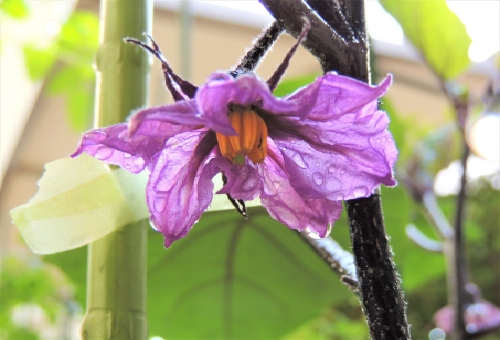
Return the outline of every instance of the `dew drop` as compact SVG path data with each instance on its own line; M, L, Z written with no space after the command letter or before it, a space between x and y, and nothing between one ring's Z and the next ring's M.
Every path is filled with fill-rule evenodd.
M382 140L384 142L387 140L386 137L383 137Z
M126 169L130 169L130 167L131 167L129 163L128 162L125 166Z
M314 172L311 177L312 179L318 186L322 184L323 182L323 176L318 172Z
M320 239L319 235L316 231L309 227L308 226L305 230L309 237L311 237L313 239Z
M377 138L376 142L377 140L377 143L379 143L381 142L380 138Z
M300 168L305 169L307 168L307 165L301 155L297 153L295 153L291 158Z
M368 191L367 191L366 187L355 187L353 191L353 195L355 198L366 197L368 195Z
M105 160L111 156L112 155L112 151L110 148L106 147L101 147L97 149L95 153L95 157L100 160Z
M344 170L341 170L340 173L343 174L344 174Z
M335 167L332 165L330 165L328 169L328 172L333 174L335 171Z
M316 166L319 167L320 165L319 161L318 163L317 161Z

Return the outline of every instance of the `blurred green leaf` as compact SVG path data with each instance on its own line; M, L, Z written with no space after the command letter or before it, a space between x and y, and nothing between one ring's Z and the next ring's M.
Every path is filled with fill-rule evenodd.
M75 87L80 88L87 87L86 91L92 91L94 86L87 86L94 83L95 74L91 67L81 67L68 65L58 69L50 79L47 85L47 90L49 94L69 94L73 92Z
M283 336L319 314L322 309L331 304L348 300L352 294L298 235L270 217L262 208L250 208L248 221L243 220L235 211L229 211L206 213L186 238L174 243L170 249L164 250L162 235L151 231L148 249L148 320L151 334L167 338L277 338ZM84 276L86 255L83 247L76 250L44 257L48 261L57 264L77 282L80 298L85 288Z
M334 308L332 308L325 311L321 316L311 320L301 326L296 330L286 335L282 340L308 339L309 340L323 339L328 340L342 340L346 339L353 340L360 340L367 339L369 335L367 326L364 317L359 313L356 318L350 318L341 312ZM357 303L357 307L359 307L359 303Z
M66 100L67 117L71 127L78 131L83 131L90 127L92 118L94 97L95 75L93 68L94 58L98 48L98 34L99 22L95 13L79 11L72 14L62 26L59 35L52 45L46 48L39 48L34 46L25 46L24 52L28 73L33 80L38 80L48 76L49 72L58 61L57 66L48 82L47 90L51 94L62 94Z
M99 22L97 16L91 12L78 11L72 14L62 27L59 37L59 44L61 49L66 50L70 50L74 53L78 53L81 57L85 57L85 59L92 61L98 47L98 40Z
M468 50L471 43L471 40L467 33L465 26L456 15L449 8L444 0L418 1L381 0L380 3L401 25L405 34L415 47L420 50L430 67L432 67L437 74L444 79L450 79L455 77L465 70L468 66L470 62L468 55Z
M29 6L25 0L2 0L0 3L0 10L12 18L17 19L23 19L29 16Z
M47 48L38 48L32 45L28 45L23 48L24 57L29 77L33 80L39 80L47 76L49 72L55 63L56 59L56 50L55 45Z
M307 85L315 81L319 74L312 74L294 78L286 79L279 83L273 94L278 97L282 97L291 93L302 87Z
M30 327L22 328L12 323L11 312L17 306L29 304L35 304L41 308L46 314L50 321L54 322L57 314L63 307L63 297L60 290L66 283L61 276L54 270L53 266L45 264L38 260L28 264L13 256L3 257L0 266L0 338L15 339L39 339Z
M68 119L70 123L71 127L78 131L83 131L87 129L91 125L94 100L93 92L86 91L85 89L79 88L75 88L69 95L66 99L67 103L66 108L67 106Z

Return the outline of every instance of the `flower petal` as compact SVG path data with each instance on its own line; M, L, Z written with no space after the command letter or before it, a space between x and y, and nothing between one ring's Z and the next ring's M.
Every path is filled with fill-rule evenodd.
M132 136L136 134L146 134L152 136L162 136L166 133L168 134L170 129L175 125L185 126L184 131L191 130L202 127L208 127L214 130L223 130L228 128L226 125L211 121L199 113L197 104L195 100L191 99L192 100L180 101L172 104L144 109L138 111L132 115L129 121L129 129ZM229 128L232 128L229 123Z
M284 98L286 101L309 102L314 99L314 104L309 111L297 115L298 117L305 118L312 120L323 121L335 119L342 115L355 112L359 116L370 114L376 110L377 102L376 100L384 94L392 82L392 76L388 75L378 86L372 86L349 77L341 76L334 73L329 73L320 77L313 83Z
M228 108L230 103L246 106L254 104L268 111L278 114L283 114L298 115L304 112L311 110L316 98L316 94L312 93L310 100L284 100L279 98L275 98L270 92L267 84L255 75L250 73L239 76L235 79L224 73L214 73L208 80L198 91L196 97L200 111L207 121L213 124L217 123L217 126L206 123L206 126L215 131L228 135L235 135L236 133L231 126L228 117ZM226 125L232 129L225 129L222 125Z
M256 166L252 163L247 161L247 162L241 165L237 165L230 162L220 154L220 152L217 147L217 157L211 160L208 166L210 166L212 176L214 176L220 172L223 172L226 177L227 181L223 188L216 193L219 194L230 194L235 199L250 201L254 199L258 196L260 188L260 181L259 172Z
M301 231L308 230L314 231L321 237L325 237L328 232L329 226L340 217L342 207L342 203L323 198L304 198L300 195L292 188L289 177L284 168L283 159L279 151L272 141L268 139L268 156L263 164L259 164L259 171L262 177L262 190L260 196L261 203L267 210L272 217L291 228Z
M155 136L149 136L145 134L137 135L133 138L128 138L128 129L127 124L123 123L103 128L90 131L84 135L77 149L70 157L76 157L82 153L85 152L92 156L109 164L115 164L133 173L138 173L151 163L151 161L155 154L160 151L167 139L185 128L179 126L174 128L161 137Z
M375 187L381 184L392 186L396 184L391 171L396 159L397 151L392 136L386 129L388 122L388 118L384 111L375 111L371 115L359 116L355 113L343 115L336 120L321 122L314 122L310 120L294 121L287 124L295 124L295 134L291 134L286 138L279 138L275 140L280 149L285 161L286 170L289 174L291 184L302 197L319 197L334 200L341 200L365 197L371 194Z
M150 220L153 227L164 234L164 241L165 247L169 247L174 241L186 236L192 227L211 203L213 194L212 174L209 167L205 167L207 163L213 156L212 150L216 142L214 132L195 131L181 133L169 139L165 147L160 154L150 176L146 191L147 201L151 216Z

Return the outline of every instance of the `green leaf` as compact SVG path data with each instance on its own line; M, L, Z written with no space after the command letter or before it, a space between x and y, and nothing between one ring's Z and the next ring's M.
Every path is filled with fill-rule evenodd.
M76 66L70 65L61 68L54 73L49 80L47 87L48 93L53 95L58 94L69 94L74 91L74 88L84 88L87 92L90 90L87 85L91 85L92 89L95 85L95 74L91 66L92 65L82 66Z
M46 48L38 48L34 46L30 46L28 45L23 48L24 57L29 77L33 80L39 80L45 77L53 66L56 60L55 53L55 47L53 46Z
M401 25L405 34L415 47L422 52L423 56L427 62L441 78L446 79L454 78L466 69L470 62L468 55L468 50L471 43L471 40L467 33L465 26L456 15L449 8L444 0L411 1L391 0L380 0L382 5Z
M129 223L149 217L145 196L148 177L146 173L132 174L121 168L111 171L106 164L84 153L75 159L67 157L46 164L43 176L38 183L40 188L38 192L28 203L10 210L11 217L25 241L35 253L47 254L69 250L88 244ZM223 194L214 196L208 211L235 209ZM216 191L222 187L222 177L217 176L215 182ZM246 203L247 207L259 205L260 201L256 199Z
M66 99L67 116L69 121L72 128L78 131L85 131L91 126L93 110L94 98L93 92L86 91L85 88L81 88L75 87L71 93L70 92Z
M5 13L12 18L17 19L23 19L29 16L29 7L26 1L24 0L2 0L0 3L0 10Z
M46 254L68 250L90 243L126 224L149 216L145 201L145 186L147 179L147 175L133 175L122 169L112 171L102 162L84 154L75 159L65 158L44 165L46 169L42 178L39 182L40 190L27 204L17 207L10 212L12 219L26 242L35 253Z
M152 231L149 238L148 253L148 319L150 335L176 339L243 338L263 339L281 337L318 315L323 308L334 303L348 300L352 294L298 235L270 217L262 208L250 208L247 222L234 211L205 213L186 238L175 242L170 249L163 249L163 236ZM58 265L78 282L77 290L85 291L85 250L81 248L69 252L47 256L46 260Z
M72 14L70 17L61 28L59 39L60 48L74 52L72 53L77 53L88 58L93 58L98 48L98 40L99 22L97 16L91 12L78 11Z

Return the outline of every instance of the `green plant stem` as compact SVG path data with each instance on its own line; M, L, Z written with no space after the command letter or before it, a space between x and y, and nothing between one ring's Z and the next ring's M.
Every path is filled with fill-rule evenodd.
M146 302L146 270L147 226L140 222L127 225L97 241L88 247L88 272L87 311L82 327L82 338L87 339L147 339ZM149 79L150 57L138 47L124 43L123 38L128 36L138 38L144 32L150 32L152 12L152 1L142 0L101 0L100 47L96 58L97 78L95 127L110 125L125 121L131 110L146 105Z

